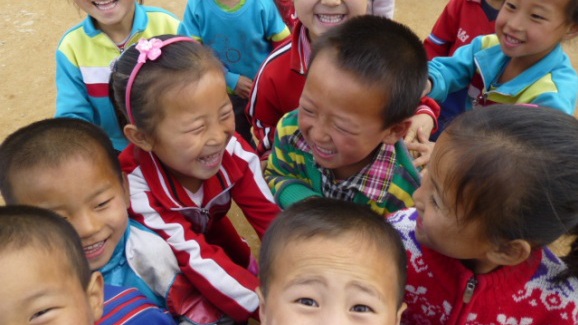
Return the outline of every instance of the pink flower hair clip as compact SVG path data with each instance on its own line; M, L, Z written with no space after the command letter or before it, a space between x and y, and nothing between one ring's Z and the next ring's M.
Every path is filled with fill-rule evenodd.
M155 38L149 40L145 39L140 39L137 45L136 44L136 48L140 53L138 59L138 63L145 63L147 59L154 61L161 55L161 49L164 45L162 40Z
M137 62L130 75L127 84L125 95L125 103L128 117L131 124L135 124L131 100L132 87L139 72L142 67L147 61L154 61L160 57L162 53L161 49L166 46L178 42L196 42L195 40L189 37L177 36L163 41L157 38L152 38L149 40L141 38L135 47L140 53L138 57Z

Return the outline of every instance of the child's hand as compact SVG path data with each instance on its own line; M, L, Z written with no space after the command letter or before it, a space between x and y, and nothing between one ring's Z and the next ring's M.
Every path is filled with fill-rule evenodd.
M429 138L430 134L434 127L434 120L430 115L426 114L418 114L410 117L411 125L404 139L405 143L410 143L418 141L418 139L416 139L418 130L421 129L425 136Z
M235 90L235 94L242 98L247 99L249 98L250 94L253 84L252 80L245 76L241 75L236 86Z
M424 133L420 127L417 132L417 141L408 143L406 143L407 147L412 153L414 157L414 166L416 167L425 166L429 163L431 156L435 143L429 141L429 133Z

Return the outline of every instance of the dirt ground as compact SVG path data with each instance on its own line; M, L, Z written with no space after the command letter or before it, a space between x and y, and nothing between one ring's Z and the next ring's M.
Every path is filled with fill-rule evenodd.
M75 7L72 0L38 0L34 1L14 0L1 0L0 5L0 84L0 141L17 129L34 121L53 116L55 109L55 59L54 54L59 40L66 30L84 19L84 14ZM397 0L395 19L410 26L420 37L425 38L445 5L447 0ZM145 0L146 5L163 7L181 17L187 0ZM238 211L234 210L231 214L242 232L246 234L251 242L257 240L253 232L247 229ZM564 46L570 55L574 66L578 68L578 39L574 39Z

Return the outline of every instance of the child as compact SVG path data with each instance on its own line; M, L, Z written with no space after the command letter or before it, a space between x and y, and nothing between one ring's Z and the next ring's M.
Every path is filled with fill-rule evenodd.
M467 88L466 110L478 105L485 106L495 103L513 104L518 103L532 103L561 110L569 114L575 111L578 83L578 77L560 43L578 35L578 0L564 0L544 2L539 0L511 0L504 3L496 20L496 34L478 37L469 44L458 49L451 58L437 57L429 63L429 73L430 81L426 90L432 98L443 101L449 93Z
M60 216L48 210L25 206L0 207L0 261L2 268L0 275L0 324L67 324L92 325L98 320L97 324L175 324L171 317L160 310L134 289L125 289L103 285L103 278L100 272L91 272L83 251L80 239L73 227ZM103 288L104 292L104 309L103 306Z
M420 98L420 85L425 84L427 75L427 58L421 42L418 37L405 26L385 18L373 16L354 17L346 23L330 30L316 41L307 78L298 109L285 115L278 124L274 147L265 172L265 176L280 207L285 208L302 199L313 196L322 196L346 200L370 206L381 215L414 205L410 196L419 184L419 175L401 139L408 129L411 117Z
M226 80L235 113L236 130L242 135L245 140L251 141L250 125L244 113L247 102L254 78L261 64L266 58L274 47L287 38L291 34L278 11L274 1L268 0L188 0L183 23L187 34L211 47L227 69Z
M194 320L192 312L181 301L196 301L189 293L183 294L184 288L195 289L180 273L176 258L164 240L135 221L129 221L128 215L129 195L125 177L122 172L112 144L105 133L91 123L76 119L62 118L39 121L20 129L7 137L0 147L0 190L7 204L24 204L42 207L55 211L67 219L79 233L91 270L101 270L106 284L119 286L136 287L158 306L167 307L175 317L186 316Z
M283 115L296 109L299 105L299 99L303 90L309 65L311 52L311 44L323 34L334 27L343 23L354 17L367 14L369 4L368 0L329 1L307 0L294 0L295 10L298 20L293 31L292 39L281 45L265 60L255 80L250 99L246 112L252 124L254 133L257 143L257 151L262 160L266 161L271 151L274 140L276 126ZM439 107L433 101L424 103L433 107L422 106L418 109L412 129L417 130L421 125L426 133L432 130ZM379 29L367 32L377 33Z
M261 285L259 289L261 324L368 324L391 325L400 323L401 315L406 307L403 301L407 262L402 243L397 233L384 219L366 207L348 202L323 198L316 198L297 203L286 210L277 218L265 235L260 254L260 273Z
M578 242L574 239L570 254L565 257L566 266L546 246L566 233L578 234L578 145L578 121L573 117L549 108L503 105L468 112L455 119L437 141L421 187L414 194L416 208L398 212L388 219L402 234L409 260L408 282L405 299L409 309L404 313L404 324L578 324Z
M177 257L181 269L205 298L237 322L245 321L256 313L258 307L256 265L248 246L238 234L226 214L234 199L260 237L279 211L262 176L258 158L247 143L235 135L233 110L227 92L222 65L210 50L190 38L164 36L159 38L140 41L137 47L131 47L121 57L112 76L112 84L117 104L123 111L130 122L124 130L131 144L120 156L123 169L128 175L133 215L135 219L158 233L169 243Z
M110 63L119 56L125 48L141 39L161 34L176 34L179 28L180 21L172 14L162 9L143 6L133 0L100 1L74 0L75 4L89 15L84 21L67 32L60 41L56 55L56 80L57 92L56 117L69 117L81 119L91 122L103 128L111 139L116 150L121 151L127 146L128 142L124 136L112 102L109 96Z
M495 33L495 21L504 0L451 0L446 6L434 26L430 35L425 39L424 43L429 61L438 56L442 57L451 56L459 47L469 44L476 36L491 34ZM465 111L465 103L467 95L467 89L462 90L449 94L445 101L441 104L442 108L438 122L438 129L434 137L437 138L447 123L457 115Z
M385 17L393 20L395 5L395 0L368 0L368 14Z

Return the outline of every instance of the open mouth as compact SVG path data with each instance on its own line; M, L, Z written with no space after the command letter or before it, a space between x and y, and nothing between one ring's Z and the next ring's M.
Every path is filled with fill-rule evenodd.
M316 16L320 22L327 24L337 24L343 21L345 17L345 15L341 14L318 14Z
M105 246L106 240L105 240L86 246L84 246L83 249L86 256L89 260L98 256L103 252Z
M507 34L506 35L505 33L504 38L507 44L515 46L523 43L524 42Z
M92 4L100 10L106 11L104 10L110 10L114 8L118 4L118 0L108 0L106 1L92 1Z
M222 152L218 152L216 153L198 158L198 161L202 164L210 168L218 166L221 162Z
M337 153L337 151L324 148L317 145L314 145L313 147L317 155L322 158L326 159L330 158Z

